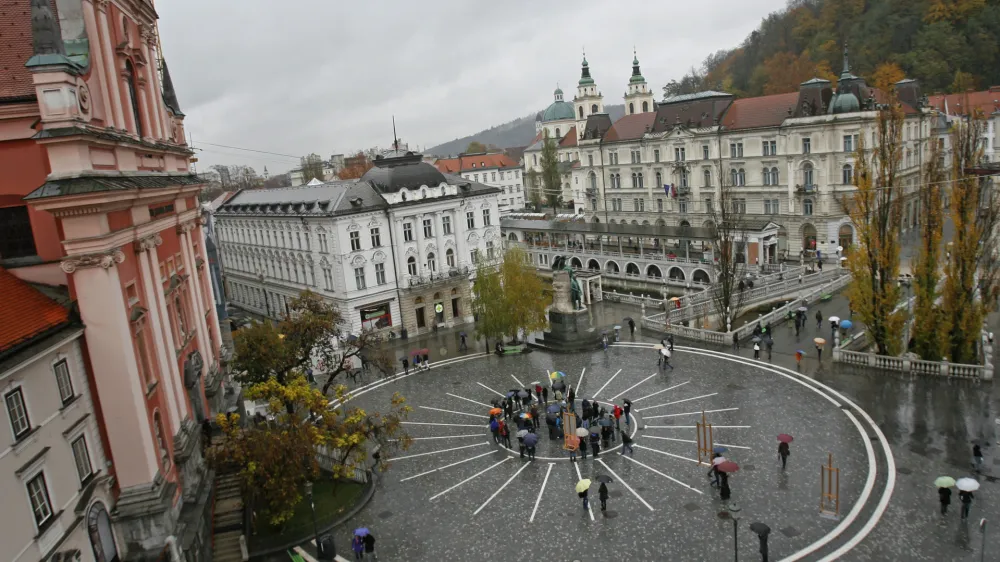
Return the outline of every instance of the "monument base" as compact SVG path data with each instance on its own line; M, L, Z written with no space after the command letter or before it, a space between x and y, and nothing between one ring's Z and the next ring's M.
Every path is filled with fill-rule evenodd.
M590 351L601 347L601 334L591 326L590 315L586 309L569 312L560 312L550 308L549 315L550 330L543 333L542 337L528 342L531 346L549 351L562 352Z

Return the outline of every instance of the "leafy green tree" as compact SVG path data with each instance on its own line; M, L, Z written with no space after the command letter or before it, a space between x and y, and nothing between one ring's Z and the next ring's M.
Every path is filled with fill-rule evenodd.
M510 248L504 253L499 267L506 312L503 316L508 322L504 332L516 338L521 330L526 334L545 328L548 324L546 310L552 301L545 292L545 284L537 274L528 254L520 248Z
M487 146L481 142L477 141L471 141L464 152L469 154L476 153L482 153L487 151Z
M531 168L526 175L528 191L528 197L529 201L533 206L536 211L540 210L542 205L542 197L540 184L540 175L537 170Z
M487 348L489 348L489 339L498 340L506 333L510 322L507 316L509 312L506 307L506 301L500 272L495 263L480 259L477 265L476 275L473 285L473 312L476 319L476 329L477 335L485 338Z

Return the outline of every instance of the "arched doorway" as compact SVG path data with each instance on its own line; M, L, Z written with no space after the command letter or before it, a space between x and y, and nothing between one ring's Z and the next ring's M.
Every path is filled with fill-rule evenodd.
M102 562L119 562L119 557L108 513L104 504L99 501L93 504L88 511L86 520L88 533L94 554L95 560Z
M687 228L691 226L689 221L685 220L681 220L683 221L680 221L679 226L682 228Z
M803 249L806 251L815 251L817 242L817 229L811 224L808 223L802 226L802 233Z
M637 276L641 274L638 267L635 263L629 262L626 267L626 273L629 275L633 275Z
M700 284L710 284L710 279L708 273L700 269L696 269L693 273L693 282Z
M512 232L510 234L509 232L508 239L509 241L518 242L518 238L516 234L517 233Z
M588 262L587 269L593 271L600 271L600 266L598 261L594 259L590 259Z
M574 256L571 260L571 266L575 269L582 269L582 263L580 259L575 257Z
M658 266L654 265L649 265L647 269L647 276L652 277L659 278L663 277L661 271Z
M609 260L606 264L606 268L605 268L608 273L619 273L620 269L617 263L613 260Z
M849 224L844 224L839 228L838 241L838 245L844 248L842 254L846 255L853 243L853 227Z
M664 219L660 218L662 219L657 219L655 223L655 226L666 226Z
M779 226L777 237L777 250L779 259L783 259L787 256L788 246L788 231L784 226L780 225Z
M592 217L592 222L595 223L599 223L600 221L600 220L596 215Z
M671 280L684 281L685 277L683 270L680 268L675 266L669 270L668 275Z

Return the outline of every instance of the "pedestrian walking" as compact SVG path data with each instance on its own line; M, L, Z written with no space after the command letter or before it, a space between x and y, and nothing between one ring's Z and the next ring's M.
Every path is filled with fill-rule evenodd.
M413 360L412 364L416 371L420 371L421 369L421 355L417 354L413 356Z
M816 346L818 357L818 359L821 363L823 347L822 346L817 344Z
M754 352L754 359L759 361L760 357L760 346L758 342L754 342L753 350Z
M408 375L408 371L409 365L408 359L405 357L401 359L401 360L404 370L404 374Z
M632 440L626 431L621 431L622 448L621 455L626 455L626 450L630 457L634 456L634 451L632 445Z
M489 427L492 434L494 440L496 444L500 444L500 437L499 432L500 426L499 422L495 417L491 416Z
M710 478L712 478L712 482L709 484L713 487L718 487L720 484L720 473L717 469L717 463L713 462L722 456L718 453L713 453L713 461L712 466L706 475Z
M740 344L739 337L737 332L733 332L733 349L738 352L740 348Z
M725 473L721 473L720 492L720 499L723 501L728 501L731 496L731 490L728 483L728 475Z
M505 421L501 420L499 423L500 436L504 444L508 449L512 449L510 437L510 432L509 427Z
M609 492L606 483L602 482L599 488L599 497L601 505L601 511L607 511L607 501L609 497Z
M665 348L660 350L662 356L663 362L663 366L668 367L672 370L675 368L670 364L671 353L670 353L669 349Z
M613 410L613 416L615 419L615 427L617 431L620 431L620 419L623 413L623 409L619 405L615 404Z
M674 349L674 338L673 334L668 334L667 337L667 341L669 345L669 350L672 352Z
M630 330L630 334L633 338L634 337L635 331L635 325L636 327L634 320L630 318L628 321L628 325Z
M611 440L614 433L610 426L601 426L601 444L602 448L606 450L609 449Z
M513 406L511 400L507 398L503 400L504 415L505 419L509 419L513 417Z
M821 329L822 322L823 318L823 316L820 310L817 310L815 317L817 321L817 330Z
M982 467L983 463L983 456L982 451L979 444L975 444L973 448L973 452L974 466L977 472L981 472Z
M803 356L802 350L798 350L795 352L795 356L797 364L797 370L801 370L801 363Z
M422 355L422 366L424 370L429 370L430 366L429 355L425 353L425 354Z
M623 407L623 414L625 418L627 428L630 425L630 415L632 404L630 400L626 399L623 402L624 406Z
M575 412L575 389L571 386L568 391L567 397L568 407L571 412Z
M582 411L583 413L585 418L589 417L590 411L590 401L586 399L585 398L582 402Z
M583 499L583 509L588 511L589 507L589 502L588 495L589 489L586 489L579 493L579 497Z
M536 384L535 387L535 392L536 398L538 403L542 403L542 387L540 384Z
M966 520L968 517L972 502L974 498L974 494L970 491L959 491L959 497L962 503L961 514L961 519Z
M596 460L599 456L600 446L600 437L598 433L591 433L590 438L590 442L593 456Z
M943 487L938 488L939 499L941 506L941 515L946 515L948 507L950 504L952 492L950 489L951 488Z
M363 560L364 556L364 541L362 536L355 534L352 540L352 549L355 555L355 560Z
M568 448L571 462L576 462L576 453L578 448L579 438L574 436L572 440L568 444Z
M365 550L365 554L371 556L374 560L378 560L378 556L375 552L375 539L370 531L363 539Z
M662 367L666 348L664 347L658 350L654 350L657 356L657 365L658 367Z
M459 351L467 351L467 338L466 334L463 332L461 333L460 334L460 342Z
M768 361L772 361L772 356L774 341L769 337L766 341L766 346L768 354Z
M542 390L543 403L547 405L549 391L548 387L543 387Z
M778 447L778 454L780 458L782 465L782 470L785 470L788 456L790 455L790 448L787 442L781 442Z
M594 399L591 406L592 410L591 414L591 418L595 421L600 417L600 406L598 402Z

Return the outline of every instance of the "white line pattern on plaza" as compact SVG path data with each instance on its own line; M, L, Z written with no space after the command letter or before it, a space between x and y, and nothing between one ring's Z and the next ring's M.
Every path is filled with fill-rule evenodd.
M486 385L482 383L477 381L477 384L499 396L503 398L506 396L502 393L497 391Z
M481 511L498 495L527 467L533 463L529 460L524 464L499 488L478 508L474 511L473 515L477 515Z
M410 480L449 468L455 466L489 455L495 454L495 451L491 451L466 459L440 467L414 475L400 480L400 482L404 482Z
M655 511L653 507L649 504L623 479L616 473L601 459L596 459L610 474L614 476L616 481L620 483L651 511Z
M432 407L422 406L422 405L417 407L419 408L443 412L462 415L476 417L482 419L487 418L487 416L480 414L476 414L465 412L455 411Z
M441 496L476 478L488 471L504 463L511 459L508 457L500 461L460 482L429 498L432 501Z
M578 477L578 482L583 479L579 468L579 463L572 463L575 469ZM588 501L588 510L590 517L591 521L595 520L592 509ZM589 492L588 494L588 498L589 500Z
M690 383L690 379L689 381L683 382L665 389L654 392L646 396L638 398L632 401L633 403L638 402L665 392L672 390Z
M645 438L661 440L696 444L698 442L695 440L683 439L648 435L644 435L643 438ZM750 450L751 447L742 446L727 444L718 443L714 443L714 445L719 446L723 446L729 448Z
M634 447L646 450L663 455L683 460L692 462L697 464L698 460L678 455L664 451L662 451L655 449L636 444Z
M437 454L443 453L485 445L490 445L490 443L486 441L480 443L441 450L397 457L392 458L392 462L413 458Z
M547 484L549 478L555 463L550 462L547 469L542 485L535 502L531 515L529 519L529 523L533 521L537 512L539 506Z
M706 410L695 412L676 413L652 416L643 416L645 420L673 417L692 415L696 415L712 413L731 411L740 410L736 407L731 408L727 408L711 410Z
M684 487L703 496L703 492L662 472L630 457L631 456L622 455L623 458L632 462L649 470L674 482Z
M593 394L593 398L596 399L599 394L615 379L622 371L622 369L619 369L598 391Z
M613 401L647 381L659 375L659 373L655 373L650 376L645 378L641 381L630 387L618 394L612 397L610 400Z
M641 411L645 411L651 409L667 406L680 403L685 402L706 398L717 395L717 391L716 393L712 393L684 399L674 401L670 402L642 408Z
M457 395L452 393L445 393L446 395L466 401L472 403L489 408L493 407L489 404L484 403Z

